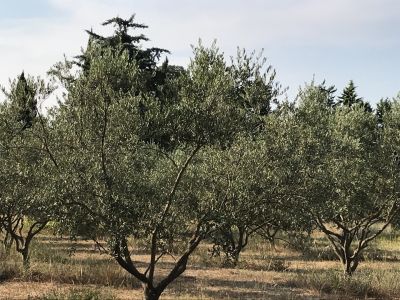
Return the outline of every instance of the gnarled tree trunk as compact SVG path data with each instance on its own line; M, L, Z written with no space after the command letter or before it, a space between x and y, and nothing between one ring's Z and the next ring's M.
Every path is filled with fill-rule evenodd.
M151 287L147 284L145 284L144 287L144 300L158 300L161 295L162 291L159 290L159 289Z

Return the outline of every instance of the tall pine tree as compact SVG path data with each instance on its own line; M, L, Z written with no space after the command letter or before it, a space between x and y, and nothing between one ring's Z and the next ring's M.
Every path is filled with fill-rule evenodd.
M349 84L345 87L342 93L338 98L337 105L339 105L347 107L351 107L355 105L359 105L363 106L365 111L370 112L372 112L372 108L368 102L364 102L363 98L359 97L356 91L356 87L354 84L353 80L350 80Z
M185 72L184 67L170 65L167 58L161 63L162 55L170 52L161 48L153 47L147 48L142 44L149 40L145 35L137 32L148 27L146 25L134 22L134 15L127 19L118 17L112 18L102 23L103 27L112 25L115 29L111 35L100 35L91 30L87 30L89 37L87 46L80 55L75 57L74 61L67 60L63 63L56 64L50 72L54 76L67 87L72 85L79 80L85 80L89 75L94 61L104 59L111 54L115 57L125 57L130 63L134 62L140 73L140 85L126 80L112 80L112 89L116 91L133 92L137 96L142 95L143 99L138 105L141 117L147 125L140 134L141 139L146 142L158 144L166 150L173 148L175 144L173 136L175 132L166 132L167 124L174 122L174 115L168 112L168 109L179 102L178 92L179 88L179 80ZM155 114L149 113L151 108L159 111L157 119ZM77 65L80 71L76 73L72 72L73 65Z

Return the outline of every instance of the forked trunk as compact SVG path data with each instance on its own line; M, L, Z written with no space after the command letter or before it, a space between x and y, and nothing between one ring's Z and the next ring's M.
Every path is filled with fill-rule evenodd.
M343 267L344 275L347 277L351 277L354 272L356 269L358 265L359 259L357 258L353 258L355 259L348 259L346 262L344 259L343 263Z
M160 298L161 294L161 293L158 289L149 287L148 285L144 285L144 300L158 300Z
M234 268L238 265L241 252L246 247L248 240L248 235L245 227L238 227L238 240L236 244L233 232L231 235L231 246L232 248L228 258L229 262L231 263Z

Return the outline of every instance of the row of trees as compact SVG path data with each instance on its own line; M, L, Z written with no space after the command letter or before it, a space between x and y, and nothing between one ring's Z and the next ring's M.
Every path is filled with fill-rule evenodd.
M185 271L190 257L199 245L206 240L214 244L213 254L223 253L234 266L252 235L259 234L272 241L278 231L303 233L318 229L326 235L343 266L345 274L350 275L356 270L363 250L396 219L400 208L399 203L400 99L381 101L376 110L357 96L353 82L336 98L336 88L314 83L303 88L294 102L277 100L285 90L275 81L275 72L262 58L240 49L237 56L228 63L215 44L208 48L198 44L188 67L173 66L160 58L168 52L159 48L145 48L140 44L147 39L142 35L131 35L129 31L147 27L134 22L133 17L127 20L115 18L103 23L116 26L115 32L108 38L89 32L89 44L80 56L55 65L49 73L66 91L56 108L43 113L37 106L52 93L53 88L41 80L21 74L5 92L8 99L0 105L0 227L4 235L4 248L9 249L14 245L23 258L25 267L29 269L29 247L32 240L50 222L71 235L83 235L97 241L104 238L108 245L99 244L124 269L143 283L145 299L158 299L167 286ZM140 240L150 253L147 268L139 268L132 256L133 243ZM162 277L157 272L159 259L170 254L177 258L170 272Z

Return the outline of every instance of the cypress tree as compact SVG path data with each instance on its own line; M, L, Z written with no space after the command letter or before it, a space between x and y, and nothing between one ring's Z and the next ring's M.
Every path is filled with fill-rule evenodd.
M29 85L25 77L24 72L22 72L18 79L14 93L15 99L15 103L17 111L16 113L17 115L16 120L22 124L22 130L32 127L33 121L37 114L37 101L35 98L35 91Z

